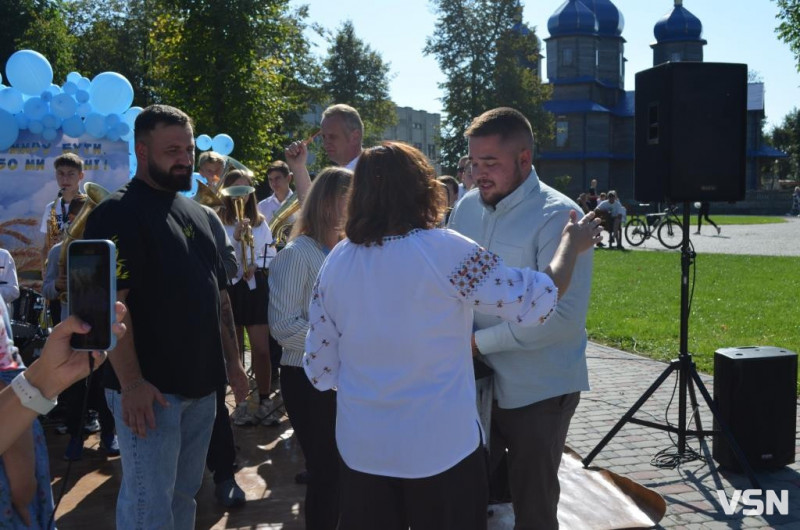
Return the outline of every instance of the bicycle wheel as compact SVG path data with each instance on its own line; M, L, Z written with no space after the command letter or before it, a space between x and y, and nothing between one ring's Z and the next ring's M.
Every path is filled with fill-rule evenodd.
M628 243L632 246L640 246L645 240L647 236L647 227L644 221L638 218L632 218L625 224L625 237Z
M670 249L675 249L680 247L683 239L683 231L681 225L673 219L667 219L659 226L658 233L658 238L662 245Z

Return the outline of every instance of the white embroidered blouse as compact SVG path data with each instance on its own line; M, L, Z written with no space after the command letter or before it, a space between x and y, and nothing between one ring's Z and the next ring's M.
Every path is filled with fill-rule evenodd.
M331 251L317 277L309 309L309 327L303 364L310 381L319 390L338 388L336 442L344 462L352 469L366 473L403 478L429 477L451 468L478 448L482 435L478 418L470 343L473 308L526 326L541 323L554 311L558 292L548 275L528 269L507 268L498 256L479 247L471 240L447 229L413 230L406 235L385 238L382 246L359 246L345 239Z

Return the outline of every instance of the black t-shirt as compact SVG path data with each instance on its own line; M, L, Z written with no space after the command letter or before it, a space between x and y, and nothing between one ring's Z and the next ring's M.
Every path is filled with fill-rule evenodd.
M117 290L129 289L127 304L132 320L135 349L143 377L162 392L192 398L202 397L216 390L226 379L220 327L220 290L226 287L226 276L207 216L202 206L180 194L156 190L140 179L135 178L98 205L88 218L84 235L85 239L110 239L117 245ZM112 370L107 370L106 387L119 390L119 383Z

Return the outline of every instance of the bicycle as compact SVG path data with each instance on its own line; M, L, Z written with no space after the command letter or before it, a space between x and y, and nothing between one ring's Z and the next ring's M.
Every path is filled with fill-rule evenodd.
M681 222L677 214L678 206L668 206L663 212L644 214L644 220L639 216L634 216L625 224L624 231L627 242L632 246L641 246L645 240L656 235L663 246L669 249L676 249L680 247L683 239L683 231Z

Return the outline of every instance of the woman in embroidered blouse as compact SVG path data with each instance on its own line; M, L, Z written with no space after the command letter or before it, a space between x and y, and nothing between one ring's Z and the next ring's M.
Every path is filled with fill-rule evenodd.
M577 222L574 214L566 226L559 250L545 273L506 267L500 258L451 230L434 229L445 209L444 194L423 154L407 144L387 142L365 151L356 166L348 209L345 239L331 251L321 269L312 294L304 367L312 384L319 390L338 388L336 438L343 464L340 475L341 500L340 529L485 529L487 496L486 472L482 444L484 436L478 420L470 342L473 308L525 326L545 322L569 282L576 256L597 242L600 231L592 213Z
M304 201L287 246L277 254L270 267L270 328L273 335L283 348L280 373L282 395L287 412L304 454L309 475L304 510L307 530L335 530L338 520L338 475L339 459L335 441L336 395L333 390L318 392L312 387L302 368L305 338L308 330L308 310L312 288L320 268L327 254L344 236L344 217L347 193L352 177L352 172L342 168L327 168L316 177Z
M229 238L237 248L237 260L241 261L240 242L244 230L249 226L252 231L256 259L256 263L239 263L237 275L232 280L228 291L231 301L240 353L244 352L244 330L247 330L251 348L252 366L259 392L259 406L252 412L247 401L238 404L231 417L233 422L238 425L255 424L276 425L280 419L274 411L275 407L269 398L271 387L271 369L269 343L269 331L267 311L268 293L267 266L275 253L272 235L266 220L258 211L255 192L245 198L243 220L237 220L233 199L223 196L223 206L219 214ZM237 169L229 172L222 179L221 189L236 186L253 186L252 178L247 172ZM249 261L250 253L249 247L245 253Z

